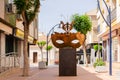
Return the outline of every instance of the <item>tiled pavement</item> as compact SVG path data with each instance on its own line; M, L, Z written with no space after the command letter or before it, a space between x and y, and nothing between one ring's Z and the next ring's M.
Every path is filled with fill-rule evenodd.
M50 66L46 69L38 69L38 67L32 66L30 69L30 76L26 77L22 77L21 74L22 74L22 70L18 69L17 69L13 71L9 74L3 75L0 76L0 80L116 80L120 79L117 75L114 75L116 74L120 75L119 71L114 72L114 74L113 76L109 76L108 72L106 73L96 73L93 67L88 67L80 66L81 65L77 66L77 76L69 76L59 77L58 74L58 66Z

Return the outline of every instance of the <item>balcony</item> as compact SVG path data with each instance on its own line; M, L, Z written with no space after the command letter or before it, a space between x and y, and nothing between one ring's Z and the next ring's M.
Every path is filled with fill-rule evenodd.
M111 22L112 22L117 18L116 9L115 7L111 12ZM109 16L107 16L107 20L109 23Z

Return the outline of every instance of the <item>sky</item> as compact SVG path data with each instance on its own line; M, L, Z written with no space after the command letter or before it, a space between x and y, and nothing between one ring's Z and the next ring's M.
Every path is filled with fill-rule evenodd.
M39 32L44 32L42 33L47 34L54 25L55 27L55 25L60 23L60 21L64 21L64 23L66 22L70 22L70 18L72 15L77 13L81 15L84 14L86 13L84 12L87 12L91 10L96 9L97 3L96 1L98 0L41 0L41 3L39 17L39 22L38 24L39 28Z

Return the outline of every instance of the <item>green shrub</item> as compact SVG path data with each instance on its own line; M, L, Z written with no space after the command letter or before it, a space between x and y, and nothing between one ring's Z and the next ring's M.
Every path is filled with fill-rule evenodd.
M102 46L100 45L94 45L93 47L95 51L98 51L98 47L100 51L101 49L102 51Z
M102 59L98 60L100 59L96 59L95 63L93 65L94 67L99 66L105 66L105 63Z

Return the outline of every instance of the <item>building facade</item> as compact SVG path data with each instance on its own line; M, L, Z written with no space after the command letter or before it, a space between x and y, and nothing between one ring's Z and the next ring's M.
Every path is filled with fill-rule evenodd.
M97 27L97 15L96 14L97 10L95 9L93 10L92 10L88 12L86 12L86 16L87 14L90 18L92 22L92 27L91 31L88 32L86 38L86 44L95 43L99 42L98 41L98 39L97 34L98 36Z
M87 50L88 48L87 52L89 49L90 47L90 56L89 54L88 59L91 64L95 62L97 56L95 56L95 52L92 45L94 45L98 43L98 39L97 34L98 36L97 27L97 14L96 16L97 9L92 9L94 10L91 10L87 12L86 11L86 16L87 14L90 18L92 22L92 26L91 31L88 32L86 36L86 40Z
M0 13L0 67L1 67L18 66L22 68L23 66L23 48L24 32L24 27L22 23L23 23L21 15L15 13L16 11L14 3L13 5L13 0L0 0L0 8L1 6ZM34 44L34 43L38 38L38 26L37 24L38 20L38 16L36 16L36 17L32 23L30 24L29 31L28 41L29 41L28 45ZM12 57L16 57L15 59Z
M112 57L113 67L117 67L117 68L119 67L120 68L119 66L114 66L117 65L115 64L120 65L119 63L120 61L120 13L119 15L120 11L120 0L105 0L107 4L107 5L111 7L111 21L112 25L111 23L112 29ZM99 34L98 37L102 40L103 48L103 52L104 56L103 59L107 62L109 62L109 53L110 55L109 49L110 45L109 47L109 26L107 26L100 13L99 8L97 12L98 26L98 30ZM107 21L109 21L109 19L107 9L103 1L102 0L98 0L100 1L100 8L101 6L102 13Z
M29 58L30 62L32 65L37 64L41 61L45 61L46 63L47 59L47 56L46 45L43 47L42 52L41 54L41 51L38 45L37 44L35 45L31 45L30 48L30 57ZM48 65L51 65L55 63L56 59L58 60L58 56L56 52L56 49L51 42L51 40L48 45L51 45L53 48L49 51L48 56ZM46 37L47 38L45 34L44 33L40 33L39 31L38 41L36 42L46 41Z

